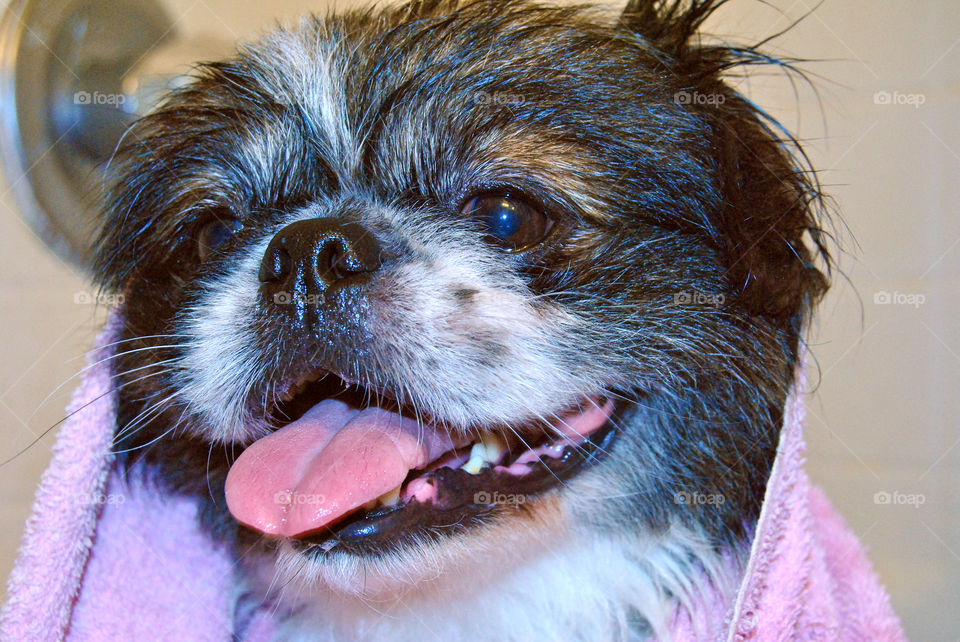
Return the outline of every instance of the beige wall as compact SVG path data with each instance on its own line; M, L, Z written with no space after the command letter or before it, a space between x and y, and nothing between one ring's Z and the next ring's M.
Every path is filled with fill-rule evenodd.
M950 0L859 2L855 0L826 0L822 7L770 47L776 52L829 61L804 65L814 76L819 96L802 87L798 101L783 79L757 78L742 87L801 134L845 225L841 239L848 253L839 257L843 271L825 304L812 339L821 384L809 406L810 469L868 547L913 640L960 639L960 395L955 394L960 366L960 327L953 321L960 310L957 284L960 267L960 120L960 3ZM93 308L73 303L75 293L85 288L83 280L49 254L18 219L5 193L0 202L0 330L0 420L5 428L0 461L14 455L60 418L72 381L41 404L47 394L81 367L80 356L91 342L96 322ZM0 469L0 576L8 572L36 481L49 455L50 435ZM760 37L779 30L814 6L813 0L773 0L786 17L754 0L736 0L711 24L715 33ZM181 25L199 33L246 34L262 23L262 10L244 11L242 5L258 7L265 3L171 1ZM923 499L922 506L877 503L876 493L914 494ZM900 302L908 295L923 295L921 305L874 303L884 291ZM302 0L270 4L274 13L311 5ZM913 104L883 104L881 91Z

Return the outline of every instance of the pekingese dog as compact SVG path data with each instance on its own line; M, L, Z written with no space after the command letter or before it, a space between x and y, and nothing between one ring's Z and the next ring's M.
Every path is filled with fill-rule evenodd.
M285 614L280 638L312 640L626 640L654 636L677 608L693 608L703 587L735 592L774 457L784 403L793 380L805 321L828 284L819 190L789 136L723 79L730 68L771 60L756 51L701 43L697 30L722 0L634 0L616 16L596 7L547 6L521 0L429 0L310 18L240 48L234 58L199 66L195 79L132 128L114 165L95 266L104 289L124 293L124 324L116 368L120 389L116 446L127 465L147 468L172 491L198 497L203 526L241 559L237 588Z

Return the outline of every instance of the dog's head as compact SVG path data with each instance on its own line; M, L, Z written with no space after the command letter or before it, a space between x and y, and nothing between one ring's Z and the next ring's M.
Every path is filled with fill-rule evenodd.
M147 458L176 487L212 498L207 516L221 533L268 533L289 555L328 564L411 565L427 548L440 557L482 537L518 538L530 528L652 533L682 522L719 541L735 537L757 512L776 444L781 408L793 377L801 323L826 285L804 237L822 252L814 214L818 193L760 112L720 78L727 68L757 59L742 51L693 43L695 31L717 3L633 1L619 18L584 8L550 8L508 0L485 2L417 2L402 8L307 19L293 29L275 31L230 60L201 66L195 80L128 132L98 249L102 284L125 294L118 448Z

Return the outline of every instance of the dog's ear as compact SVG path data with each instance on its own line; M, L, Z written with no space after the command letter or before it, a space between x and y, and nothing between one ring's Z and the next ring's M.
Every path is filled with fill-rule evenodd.
M784 139L773 131L771 121L750 102L724 86L726 100L705 112L711 125L721 199L721 207L714 222L718 244L724 249L728 282L742 304L752 313L794 321L805 315L827 289L828 280L815 263L818 254L829 271L830 261L818 218L822 200L813 175L796 159L804 157L792 137Z
M776 121L730 87L721 79L724 72L739 66L769 63L794 72L788 61L774 59L751 48L701 44L696 35L705 20L727 0L629 0L620 20L623 27L641 36L665 55L661 60L677 78L678 86L686 96L700 96L706 100L689 100L685 106L709 126L720 205L710 218L711 241L724 252L728 281L740 304L752 313L795 322L800 321L827 289L828 279L815 265L815 257L820 256L829 274L830 258L818 221L823 199L798 142L783 130Z

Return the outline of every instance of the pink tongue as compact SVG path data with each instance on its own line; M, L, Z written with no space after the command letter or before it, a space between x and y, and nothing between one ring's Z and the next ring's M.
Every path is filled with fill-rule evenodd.
M226 482L226 499L230 512L241 523L267 534L293 537L317 530L349 512L399 486L411 470L425 465L454 446L445 432L379 408L358 411L337 400L329 399L312 408L300 419L255 442L243 452L230 469Z

